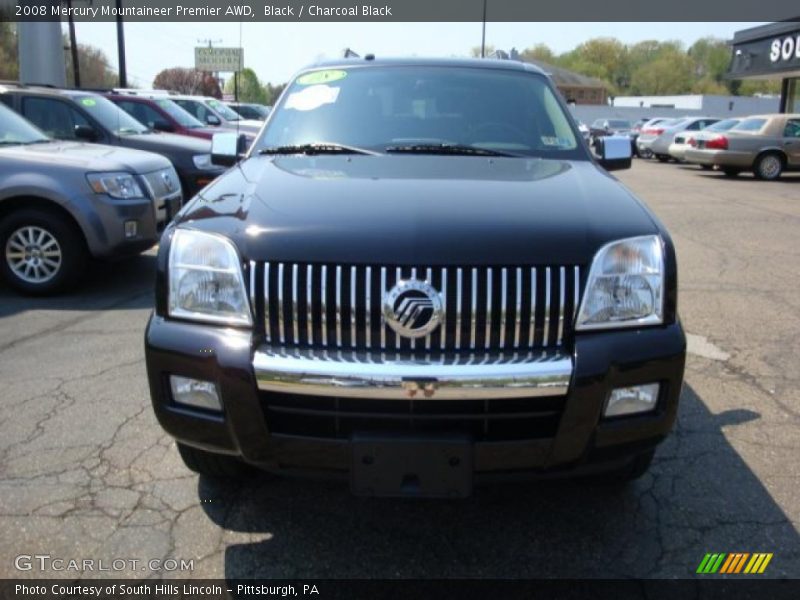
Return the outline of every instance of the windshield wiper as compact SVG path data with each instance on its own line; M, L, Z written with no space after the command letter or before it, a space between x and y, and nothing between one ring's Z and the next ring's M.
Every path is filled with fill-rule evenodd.
M387 153L428 154L435 154L477 156L489 156L518 157L519 155L468 145L442 143L438 144L414 144L389 146L385 148Z
M304 154L308 155L321 154L359 154L372 155L376 154L375 152L353 146L334 143L309 143L297 145L289 145L266 148L259 151L259 154L266 155L291 154Z

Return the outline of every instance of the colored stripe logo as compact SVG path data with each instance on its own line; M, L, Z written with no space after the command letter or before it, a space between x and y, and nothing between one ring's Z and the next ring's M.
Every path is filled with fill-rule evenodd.
M763 574L772 558L774 553L707 553L696 570L696 574Z

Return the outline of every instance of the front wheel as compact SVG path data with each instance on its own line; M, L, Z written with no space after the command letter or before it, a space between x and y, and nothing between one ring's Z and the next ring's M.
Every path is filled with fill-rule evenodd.
M50 211L38 209L27 209L12 213L0 225L0 246L3 250L2 273L10 285L22 292L34 295L47 295L62 291L78 282L84 269L87 257L85 242L80 232L75 227Z
M757 158L754 165L754 171L755 175L758 179L770 181L777 180L781 175L783 168L783 162L780 156L774 153L766 153Z

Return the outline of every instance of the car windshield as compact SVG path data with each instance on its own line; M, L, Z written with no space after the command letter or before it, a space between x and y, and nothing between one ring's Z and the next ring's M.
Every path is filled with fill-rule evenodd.
M705 130L710 131L725 131L729 130L734 127L739 123L740 123L740 119L724 119L726 120L719 121L705 128Z
M242 117L245 119L263 120L264 116L255 105L240 104L231 107Z
M761 130L766 123L766 119L760 118L749 118L745 119L731 129L731 131L746 131L750 132L757 131Z
M209 106L222 116L225 120L230 121L234 121L241 120L241 116L232 109L226 105L219 101L214 99L210 99L205 102Z
M165 99L158 99L154 100L158 106L172 117L177 122L182 126L191 129L205 127L201 122L188 112L171 100Z
M149 132L149 129L105 97L87 94L73 96L73 100L80 105L105 128L118 135L131 135Z
M46 142L51 140L46 135L12 110L1 104L0 105L0 146L41 143Z
M626 120L609 120L608 123L610 128L621 129L627 129L631 128L631 123Z
M296 77L274 110L269 124L257 142L256 150L324 143L367 149L374 151L432 152L447 148L451 150L461 149L465 153L478 149L485 152L471 152L475 156L485 156L488 151L513 155L568 158L587 158L578 144L568 116L544 76L528 72L503 69L427 66L371 66L311 71Z

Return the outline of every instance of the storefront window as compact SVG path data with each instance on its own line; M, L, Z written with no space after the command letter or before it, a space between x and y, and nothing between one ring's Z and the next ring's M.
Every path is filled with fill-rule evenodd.
M786 113L800 113L800 78L793 78L788 81L788 86L786 102Z

